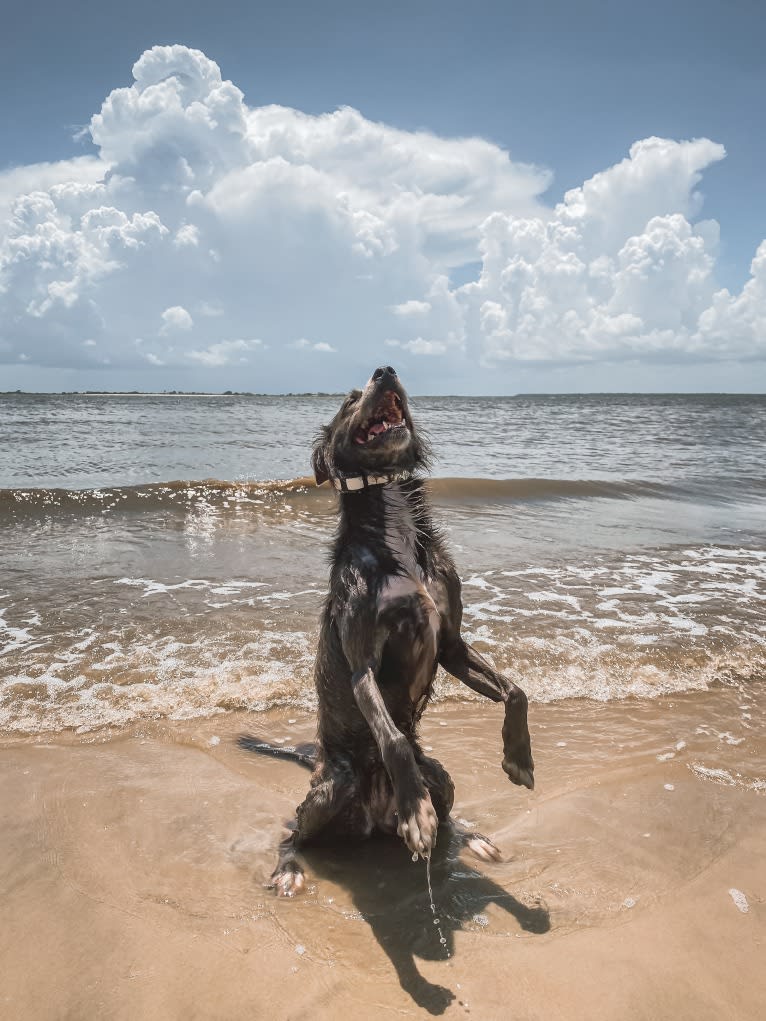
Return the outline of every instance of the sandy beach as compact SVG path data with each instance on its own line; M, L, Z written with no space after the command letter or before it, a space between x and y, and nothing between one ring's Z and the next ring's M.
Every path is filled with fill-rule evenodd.
M313 717L282 712L141 725L127 731L76 737L6 740L0 753L2 896L2 1015L6 1018L290 1018L469 1016L480 1018L761 1018L766 992L763 958L766 935L766 804L763 723L752 704L746 717L739 691L720 691L614 705L574 699L531 709L539 781L533 795L509 786L499 768L499 718L492 707L443 703L426 715L423 738L456 779L456 813L493 838L505 853L503 863L479 863L442 833L433 863L434 900L447 944L443 948L432 923L423 862L414 864L398 840L344 848L316 848L307 856L308 892L287 901L264 889L284 821L304 794L308 775L294 764L258 758L236 746L236 736L254 730L287 740L311 738Z

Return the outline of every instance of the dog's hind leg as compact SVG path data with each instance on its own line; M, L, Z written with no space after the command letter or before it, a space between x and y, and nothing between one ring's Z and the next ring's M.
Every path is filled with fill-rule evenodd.
M461 844L466 848L477 858L482 861L502 861L502 852L489 838L480 833L473 830L461 820L451 819L452 830L457 836Z
M296 811L296 818L290 833L280 844L278 863L270 879L269 888L275 889L278 896L293 896L302 891L305 881L304 872L298 858L299 849L317 837L333 820L348 801L350 791L346 785L337 785L335 777L331 776L311 786L308 794Z

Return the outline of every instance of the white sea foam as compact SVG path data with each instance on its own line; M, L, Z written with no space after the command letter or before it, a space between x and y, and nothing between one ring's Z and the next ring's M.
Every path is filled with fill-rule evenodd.
M7 621L5 615L8 611L8 607L0 606L0 655L5 655L34 641L33 630L40 626L40 615L33 611L28 611L27 615L14 626ZM0 593L0 603L11 601L11 593Z
M120 726L143 718L183 719L216 714L231 709L261 710L285 702L311 710L315 702L311 682L311 636L301 632L273 631L257 633L235 650L223 656L216 643L201 644L195 641L180 641L170 635L119 650L122 667L115 674L112 663L86 661L82 648L64 650L41 674L11 674L0 683L0 730L38 732L65 729L88 730L104 726Z
M766 793L766 779L745 777L738 773L734 774L728 770L716 767L707 767L700 763L691 763L688 768L699 777L715 783L733 787L737 787L758 793Z
M748 913L749 909L749 904L746 895L741 891L735 888L730 888L728 892L738 911L742 913Z
M534 602L562 602L567 604L575 610L580 610L580 601L576 598L565 593L552 591L535 590L528 594L528 598Z
M115 580L114 584L144 589L141 596L146 597L189 589L207 591L214 595L236 595L245 590L266 587L266 583L256 581L240 580L229 582L223 584L205 579L189 579L173 584L142 578L123 577Z

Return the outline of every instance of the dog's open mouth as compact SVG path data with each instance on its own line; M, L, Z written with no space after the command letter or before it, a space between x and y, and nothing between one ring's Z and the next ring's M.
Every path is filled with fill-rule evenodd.
M370 417L362 426L358 428L354 436L355 443L362 445L372 442L385 435L392 430L406 427L403 414L402 402L398 394L392 390L386 391Z

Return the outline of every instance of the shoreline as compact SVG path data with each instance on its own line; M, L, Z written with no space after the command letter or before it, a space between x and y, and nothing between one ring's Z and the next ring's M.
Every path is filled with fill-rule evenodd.
M3 1015L12 1018L334 1017L345 1009L356 1017L599 1018L760 1018L766 990L761 961L766 938L766 793L743 783L766 775L763 729L755 712L730 744L740 691L722 690L600 704L583 700L531 705L531 720L537 767L537 789L532 795L508 784L499 769L501 719L493 706L443 702L423 717L422 740L449 770L456 784L456 812L502 847L502 863L480 863L442 837L431 868L435 903L451 956L445 959L431 922L423 864L414 865L396 839L312 850L307 856L307 893L293 900L278 900L262 886L273 866L282 824L306 791L309 775L294 764L254 756L236 747L236 735L256 729L261 735L299 741L313 737L314 717L292 709L140 724L123 731L0 739L0 788L6 824L0 834L4 919L0 943Z

